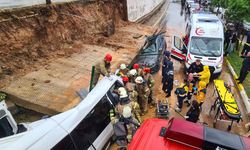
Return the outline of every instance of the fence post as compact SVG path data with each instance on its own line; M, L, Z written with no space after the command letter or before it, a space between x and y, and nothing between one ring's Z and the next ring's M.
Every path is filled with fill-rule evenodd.
M92 66L92 70L91 77L90 84L89 93L92 89L93 83L94 72L95 70L95 66Z
M47 4L51 4L51 0L46 0L46 4L49 5Z
M123 0L123 13L124 13L123 17L123 21L128 21L128 15L127 4L127 0Z

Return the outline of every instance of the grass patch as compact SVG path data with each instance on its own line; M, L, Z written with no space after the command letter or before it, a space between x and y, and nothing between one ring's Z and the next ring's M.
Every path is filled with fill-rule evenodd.
M230 56L227 56L227 58L229 61L231 65L234 69L238 77L239 77L241 68L242 67L242 63L244 59L240 57L239 56L239 52L237 52L233 51L233 52L228 55ZM243 85L244 88L249 98L250 96L250 74L248 74L242 85Z

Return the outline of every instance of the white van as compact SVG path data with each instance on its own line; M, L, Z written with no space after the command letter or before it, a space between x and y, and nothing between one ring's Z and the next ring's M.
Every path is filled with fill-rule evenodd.
M111 141L115 141L115 138L112 125L111 125L109 112L118 102L118 95L113 92L113 88L123 86L123 83L120 77L111 74L113 81L111 81L106 77L103 78L90 93L88 93L87 97L83 99L81 103L72 109L49 118L44 119L31 123L23 123L21 132L18 132L19 128L16 124L8 110L7 110L4 102L0 103L0 131L1 136L0 141L0 149L13 150L51 150L95 150L108 149Z
M196 13L191 16L190 22L186 25L186 34L190 35L187 47L179 36L173 35L171 55L178 60L182 62L183 61L185 62L185 66L184 73L189 67L196 59L200 59L203 65L208 65L212 76L218 78L222 71L223 56L223 52L224 48L223 49L224 37L223 26L221 22L217 16L213 14L203 13Z

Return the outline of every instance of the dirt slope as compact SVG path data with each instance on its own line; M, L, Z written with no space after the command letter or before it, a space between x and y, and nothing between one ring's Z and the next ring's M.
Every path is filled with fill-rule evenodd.
M13 81L31 72L39 69L47 65L52 61L59 57L65 58L70 57L73 53L80 52L83 48L85 44L102 46L115 48L115 50L122 48L122 45L118 46L112 43L120 43L122 40L122 44L127 45L131 45L121 38L125 35L116 35L117 39L116 41L110 41L108 37L106 37L107 27L107 20L113 20L115 24L115 31L125 26L134 25L133 23L125 22L121 20L123 14L122 10L123 5L117 1L112 0L108 3L98 2L85 4L80 2L63 3L57 4L34 6L36 7L23 8L12 10L8 10L0 12L0 74L0 89Z

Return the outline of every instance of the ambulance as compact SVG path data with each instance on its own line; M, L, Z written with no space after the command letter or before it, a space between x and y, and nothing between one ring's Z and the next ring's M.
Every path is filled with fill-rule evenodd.
M179 36L173 35L171 56L181 62L184 62L185 66L184 72L186 72L190 65L198 59L200 59L203 65L208 65L212 76L215 78L219 77L222 71L223 57L224 37L223 26L221 22L217 16L213 14L211 14L204 12L199 12L192 14L191 18L186 27L186 35L189 34L189 40L186 46L183 41Z

